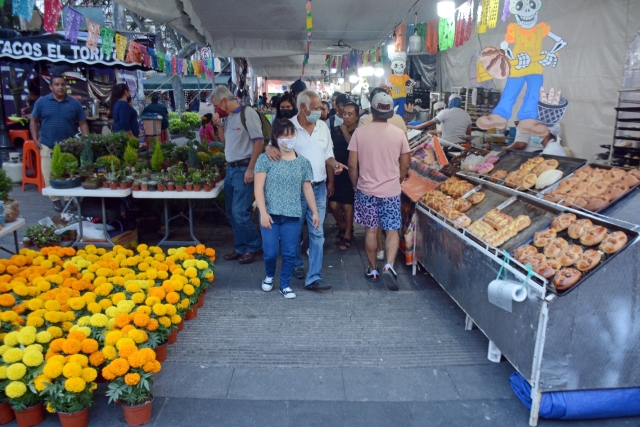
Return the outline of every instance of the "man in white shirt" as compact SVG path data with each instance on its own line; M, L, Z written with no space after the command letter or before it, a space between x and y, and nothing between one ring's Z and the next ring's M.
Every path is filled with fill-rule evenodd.
M333 145L329 128L320 118L322 110L322 101L315 91L307 90L298 95L297 100L298 114L290 119L296 128L296 136L293 143L294 149L298 154L306 158L311 164L313 172L313 179L312 186L314 191L320 223L323 224L326 213L327 186L333 184L334 174L341 174L347 167L336 161L333 154ZM309 239L309 267L305 282L305 288L309 290L328 290L332 287L324 283L322 279L322 270L324 235L323 227L313 228L312 213L308 208L305 198L301 191L302 215L300 219L301 226L307 218ZM301 249L298 245L293 274L299 280L304 278L303 262L301 256ZM280 159L280 150L270 144L266 149L266 154L272 160L276 161Z

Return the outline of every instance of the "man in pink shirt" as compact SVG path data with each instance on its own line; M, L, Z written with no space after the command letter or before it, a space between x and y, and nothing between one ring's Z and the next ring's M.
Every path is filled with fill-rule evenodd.
M349 146L349 176L355 189L354 220L366 228L365 245L369 266L364 275L370 282L377 282L379 275L376 264L376 254L377 246L376 235L378 226L387 232L386 247L386 262L382 274L388 288L393 291L398 291L397 275L393 268L399 244L399 236L398 231L401 227L400 198L401 190L401 182L407 178L410 164L410 148L405 134L395 126L386 121L393 116L393 99L386 92L376 93L371 102L372 122L358 128L352 136Z

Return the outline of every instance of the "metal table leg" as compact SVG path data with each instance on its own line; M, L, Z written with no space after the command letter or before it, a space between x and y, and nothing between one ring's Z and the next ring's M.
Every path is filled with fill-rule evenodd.
M200 241L195 237L193 227L193 208L191 199L188 200L188 206L189 212L188 216L182 212L170 218L169 217L168 200L164 199L165 228L165 235L161 241L156 246L172 246L195 245L200 244ZM190 241L168 240L170 232L169 226L170 222L179 218L186 218L189 222L190 236L194 240Z
M13 235L14 235L15 251L16 254L19 253L19 246L18 239L17 230L14 230Z
M105 199L103 196L101 199L102 214L103 230L104 236L108 242L111 246L115 246L114 242L111 240L109 234L108 236L106 213Z

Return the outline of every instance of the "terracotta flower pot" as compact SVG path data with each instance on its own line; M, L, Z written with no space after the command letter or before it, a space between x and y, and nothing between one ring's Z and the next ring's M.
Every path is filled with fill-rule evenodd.
M204 302L204 293L199 296L198 301L196 307L199 308L203 306Z
M177 192L182 192L184 188L184 185L182 185L176 184L175 188Z
M107 181L103 181L102 184L103 188L109 188L109 183Z
M0 404L0 424L6 424L14 420L15 419L15 415L13 410L8 402L7 402Z
M116 182L117 183L109 183L109 187L111 190L115 190L118 189L118 185L120 185Z
M170 191L174 191L175 189L175 184L168 184L167 186L167 190Z
M33 246L33 242L29 241L23 241L23 246L26 248L31 247Z
M157 191L164 192L165 190L165 185L163 184L157 184Z
M147 187L149 187L148 184L141 184L141 191L148 191L149 188Z
M184 320L183 320L179 323L177 331L180 332L184 329Z
M205 184L204 187L204 191L209 192L207 191L212 191L213 187L214 187L213 185Z
M194 183L193 190L196 191L201 191L202 187L202 185L201 184L195 185Z
M165 342L161 344L155 349L156 354L156 358L159 362L163 362L166 360L167 354L168 343L166 342Z
M80 411L72 413L68 413L58 412L58 416L62 427L86 427L89 422L89 413L88 408L85 408Z
M140 191L141 187L140 185L133 185L132 187L132 191Z
M41 423L44 419L45 414L44 409L43 403L42 402L35 405L27 408L21 412L15 412L16 421L19 427L30 427L35 426Z
M120 185L120 189L124 189L122 190L129 188L129 183L125 182L121 182Z
M185 187L186 191L193 191L193 184L186 184Z
M150 400L142 404L133 406L128 405L124 403L121 405L125 418L126 422L131 426L139 426L148 423L151 419L152 412L153 396L151 396Z
M196 305L187 311L185 318L187 320L192 320L196 318L198 310L197 305Z
M168 338L168 344L172 344L176 342L177 341L178 329L173 329Z

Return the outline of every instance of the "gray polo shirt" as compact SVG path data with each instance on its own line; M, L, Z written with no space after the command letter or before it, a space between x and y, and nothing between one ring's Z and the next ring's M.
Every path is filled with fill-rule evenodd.
M460 108L452 108L450 109L446 109L440 112L433 120L438 124L442 124L442 139L449 142L458 144L466 142L465 138L467 129L472 123L469 114Z
M255 141L263 140L262 127L261 121L257 112L252 107L247 107L245 111L246 130L242 123L241 114L242 105L227 116L226 126L224 131L225 139L225 155L227 162L235 162L251 158L253 151Z

